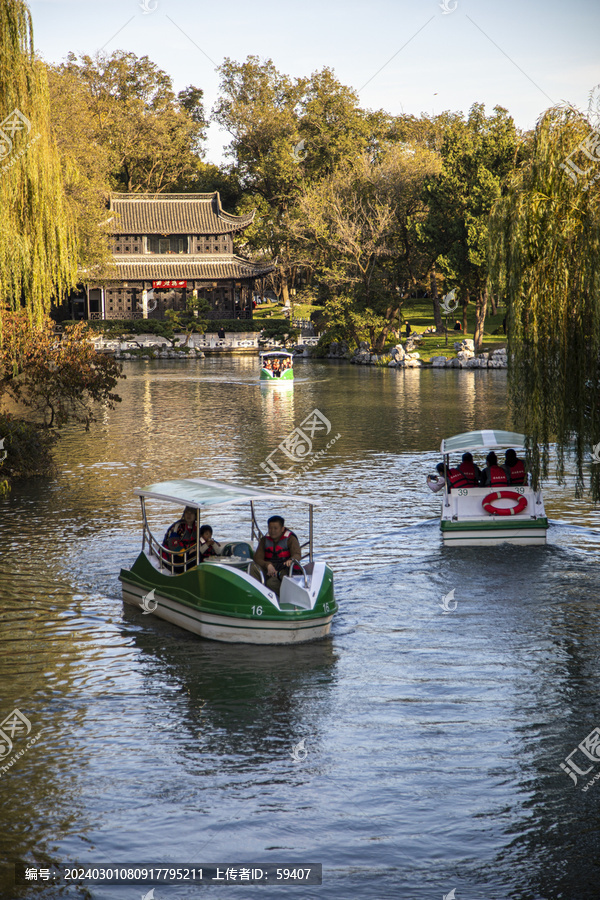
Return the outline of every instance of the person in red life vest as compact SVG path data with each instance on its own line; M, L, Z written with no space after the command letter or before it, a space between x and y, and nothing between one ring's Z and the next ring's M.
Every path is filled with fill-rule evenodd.
M472 454L469 452L465 452L462 457L462 461L458 468L466 480L466 486L478 486L481 476L481 472L477 465L474 462Z
M264 572L266 586L279 596L282 576L291 574L293 563L301 559L301 550L298 539L294 533L285 528L285 522L281 516L276 515L268 518L268 534L261 538L254 556L254 564Z
M191 552L196 542L196 520L197 512L195 508L187 506L181 518L170 526L163 539L163 547L170 551L180 551L174 556L170 553L164 553L163 557L168 563L179 564L173 571L177 574L183 571L183 562L188 560L188 567L195 563L195 554Z
M499 466L497 457L495 451L490 451L486 458L486 466L481 474L480 486L486 487L490 486L492 487L506 485L509 483L508 476L504 469Z
M460 488L467 487L472 484L465 476L459 468L448 468L448 475L449 489L453 488Z
M462 463L455 469L448 469L446 476L447 478L449 491L454 487L478 487L481 473L473 461L473 455L470 453L463 453ZM437 489L429 485L432 491ZM442 487L444 486L442 475Z
M205 525L201 527L200 534L200 543L199 547L201 560L207 559L212 556L221 555L222 547L218 542L213 539L213 528L209 525Z
M505 453L505 463L503 467L509 478L510 485L527 485L527 476L523 461L517 458L516 453L513 449L508 449Z

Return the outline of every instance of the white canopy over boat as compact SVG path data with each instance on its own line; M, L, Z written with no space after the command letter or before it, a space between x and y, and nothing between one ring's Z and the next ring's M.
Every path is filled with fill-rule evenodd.
M204 478L177 478L173 481L163 481L135 491L136 496L158 500L168 500L198 509L217 506L228 506L234 503L246 503L257 500L273 500L277 502L306 503L312 506L319 506L320 501L309 497L301 497L295 494L275 494L262 488L255 488L223 481L209 481Z
M322 502L311 497L270 492L261 487L250 487L237 484L197 478L177 479L153 484L144 489L137 489L133 492L140 498L143 518L143 550L147 539L151 549L156 543L158 558L162 557L164 549L151 533L146 513L146 500L150 499L171 502L178 505L192 507L200 511L245 503L249 504L251 516L251 539L262 537L263 533L257 522L254 506L255 501L269 501L277 503L295 503L308 505L309 519L308 527L309 533L308 539L300 548L308 547L308 554L311 562L313 558L313 508ZM200 515L196 523L197 536L196 545L196 557L199 564L199 541Z
M495 430L482 430L464 433L442 440L440 449L442 454L447 454L453 452L480 451L514 448L524 449L526 439L524 435L512 432Z
M307 504L311 506L319 505L320 501L307 497L270 492L260 488L248 487L236 484L194 478L192 479L177 479L154 484L144 489L137 489L134 493L139 497L163 500L200 509L231 505L232 504L265 500L280 502L291 502Z

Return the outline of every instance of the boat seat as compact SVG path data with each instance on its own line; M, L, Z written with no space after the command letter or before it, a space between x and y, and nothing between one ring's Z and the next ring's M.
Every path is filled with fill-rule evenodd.
M280 594L280 604L291 605L305 609L312 609L314 602L311 598L309 591L304 586L304 580L303 576L284 576L282 580Z
M221 556L226 557L236 557L245 560L249 560L253 558L253 551L251 545L247 542L232 541L225 543L222 551Z

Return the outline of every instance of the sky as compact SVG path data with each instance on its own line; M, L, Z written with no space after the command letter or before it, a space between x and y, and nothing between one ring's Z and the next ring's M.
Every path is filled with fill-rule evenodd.
M446 110L467 112L473 103L484 103L489 114L497 104L508 109L519 128L532 128L542 111L561 100L587 111L590 91L600 83L600 0L395 0L253 0L30 0L36 49L47 62L60 63L70 51L77 54L121 50L147 56L171 76L176 92L192 83L204 90L205 108L209 113L220 91L217 67L226 58L241 62L249 55L272 60L281 72L296 78L330 66L341 82L357 90L362 108L383 109L392 114L438 114ZM228 137L215 123L209 129L205 158L208 162L223 163Z

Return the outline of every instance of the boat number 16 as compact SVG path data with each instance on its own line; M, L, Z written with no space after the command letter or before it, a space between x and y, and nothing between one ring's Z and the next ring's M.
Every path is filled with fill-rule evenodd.
M263 612L263 610L262 606L252 606L252 613L256 615L261 616Z

